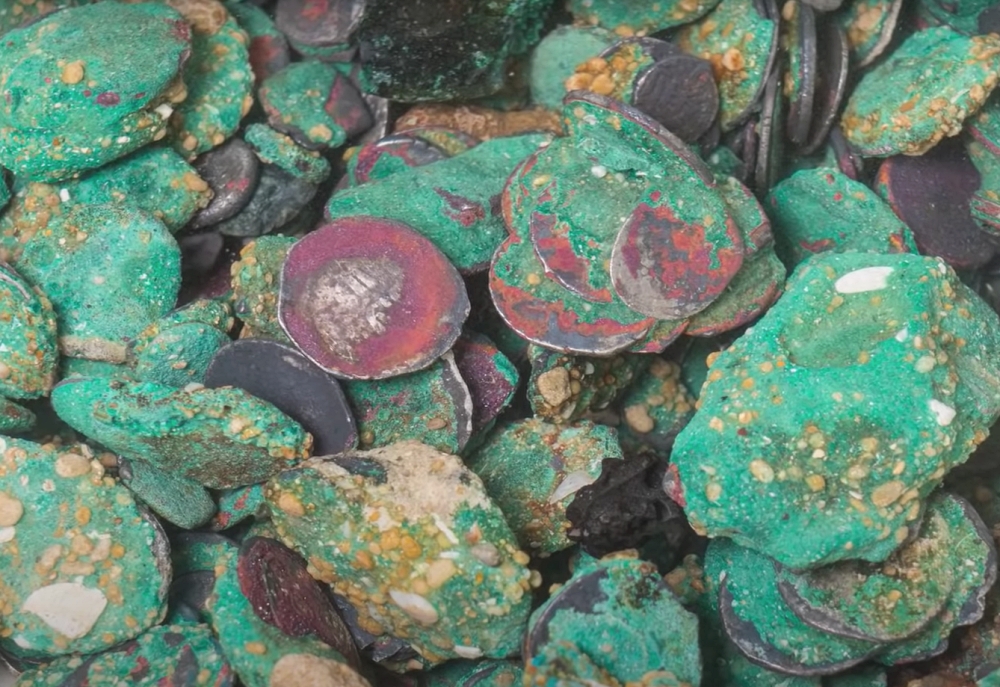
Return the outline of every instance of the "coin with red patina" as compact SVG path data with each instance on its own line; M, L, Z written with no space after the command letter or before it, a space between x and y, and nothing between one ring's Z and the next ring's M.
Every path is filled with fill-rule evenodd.
M338 376L353 379L381 379L423 369L452 347L471 308L463 281L449 260L428 240L403 223L371 217L357 216L338 219L305 236L292 247L283 266L279 304L279 321L291 340L317 365Z

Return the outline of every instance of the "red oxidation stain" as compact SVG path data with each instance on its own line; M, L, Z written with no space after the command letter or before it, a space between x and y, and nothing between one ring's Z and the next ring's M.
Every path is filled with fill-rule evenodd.
M310 21L317 21L322 19L329 12L329 4L327 0L309 0L302 9L302 17Z
M558 221L556 216L535 211L530 217L530 230L532 243L547 272L565 286L587 300L604 303L611 302L612 296L610 289L593 287L590 283L590 273L592 262L574 251L569 236L570 227L567 223Z
M96 101L99 105L106 106L114 106L120 104L120 96L116 93L109 91L101 93L97 96Z
M446 211L450 218L460 223L463 227L468 228L472 226L477 222L485 219L486 215L485 208L480 204L476 202L440 188L434 187L435 192L444 199L450 209Z
M665 474L663 482L664 489L668 497L676 503L682 508L686 508L686 501L678 470L676 464L670 464Z

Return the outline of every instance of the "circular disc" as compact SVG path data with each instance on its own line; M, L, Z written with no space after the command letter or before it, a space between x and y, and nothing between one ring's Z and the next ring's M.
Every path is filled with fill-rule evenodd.
M198 229L209 227L234 216L249 203L255 192L260 174L260 165L259 160L249 145L239 138L232 138L222 146L202 155L195 161L194 166L198 173L210 186L214 195L209 205L197 213L188 225L188 229Z
M241 388L253 395L272 404L298 422L314 436L314 455L332 455L357 447L357 434L354 419L338 381L317 366L296 349L270 339L243 339L229 343L216 353L205 374L204 385L211 388L230 386Z
M996 252L996 248L972 217L969 202L980 185L980 176L959 141L950 138L921 156L898 155L884 160L877 173L877 191L889 204L898 217L911 229L921 253L942 258L956 268L975 269L987 263Z
M640 74L633 87L633 106L651 116L686 143L694 143L711 128L716 119L719 107L719 94L710 63L692 55L675 55L655 63Z
M464 284L457 270L429 240L402 223L370 217L348 217L331 222L301 239L290 250L282 270L278 319L291 340L320 367L341 377L356 379L379 379L412 372L430 364L453 345L471 308Z
M350 181L349 185L360 185L403 169L422 166L445 159L450 156L435 145L423 139L407 134L395 134L360 147L351 159L345 179Z
M614 244L611 259L611 274L615 289L627 305L638 312L666 320L688 317L704 309L720 296L741 267L743 260L743 241L736 223L727 215L720 217L706 216L701 223L685 222L677 214L678 198L653 191L647 200L641 202L627 219Z

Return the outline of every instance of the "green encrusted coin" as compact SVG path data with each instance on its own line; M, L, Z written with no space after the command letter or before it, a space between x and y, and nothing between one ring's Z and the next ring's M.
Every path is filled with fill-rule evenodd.
M554 425L536 418L511 423L497 428L479 449L466 458L466 463L483 481L488 495L504 513L521 546L526 550L546 555L569 547L573 544L565 535L570 526L565 510L579 489L594 482L601 473L602 459L623 457L613 428L582 421L569 426Z
M260 124L250 124L244 133L244 139L253 149L262 162L275 165L291 175L314 184L320 184L329 177L331 170L329 162L315 151L306 150L290 137L266 125Z
M179 325L196 324L203 324L227 334L232 329L234 322L231 309L227 302L208 299L197 299L173 311L157 320L151 324L134 338L131 344L131 351L132 355L138 355L158 337L163 331Z
M577 65L601 54L619 40L618 36L608 29L595 26L578 26L564 25L558 27L546 35L533 50L529 67L529 81L532 103L557 111L567 91L565 81L573 75Z
M10 0L0 7L0 36L39 16L56 10L78 5L77 0Z
M472 435L474 407L472 397L456 363L455 357L449 350L424 370L379 380L344 380L342 387L355 417L359 444L362 449L379 448L401 441L417 441L447 453L457 454L464 448Z
M228 556L238 553L238 544L232 540L222 535L203 532L179 532L171 536L171 557L175 580L191 573L202 572L215 572L217 568L226 563Z
M622 421L618 428L619 439L623 449L630 452L648 448L667 456L677 435L694 414L696 401L681 379L681 368L676 363L658 358L654 358L645 372L640 374L622 397L620 403Z
M208 204L212 196L210 187L187 162L170 148L162 146L150 146L92 172L80 179L59 184L60 194L64 192L72 202L95 204L114 203L130 203L159 220L173 233L186 225L196 212Z
M726 635L746 657L768 669L802 676L835 674L862 662L882 648L880 644L830 635L806 625L792 613L779 593L772 561L765 556L737 545L730 540L719 538L710 543L705 559L705 572L718 590L718 605Z
M446 664L426 672L423 677L422 687L516 687L522 684L524 668L519 661L509 660L483 659L477 661L467 660L450 661Z
M34 413L30 410L6 398L0 398L0 434L9 435L25 433L31 430L35 425L37 419Z
M956 588L956 548L961 548L964 537L979 538L975 528L963 514L956 518L948 512L954 498L938 494L929 504L916 537L907 542L882 563L868 563L861 561L845 561L800 573L778 569L778 588L789 607L805 622L818 629L840 636L878 642L891 642L911 637L929 624L945 607Z
M827 167L798 171L772 188L766 200L773 224L776 251L789 271L812 254L830 250L882 253L919 252L909 228L901 222L889 206L867 186L851 179L838 171Z
M240 259L231 267L231 280L233 292L233 310L237 317L253 330L255 336L273 339L282 342L290 343L278 320L278 304L280 275L288 252L297 240L294 236L263 236L247 244L240 252Z
M386 178L336 192L326 205L327 219L366 215L403 222L428 239L464 274L484 270L506 234L501 217L495 212L494 205L510 174L517 164L551 138L541 133L488 140L465 152L429 165L401 171Z
M700 396L700 410L677 438L674 448L668 489L678 499L695 529L713 536L728 536L797 570L846 559L882 561L906 539L922 514L924 500L949 469L965 461L1000 412L999 371L993 363L1000 343L995 314L942 261L909 254L825 253L814 256L798 268L778 303L750 330L714 360Z
M247 34L250 40L249 56L257 84L288 65L291 58L288 40L278 28L268 12L255 5L237 0L232 0L225 3L228 10Z
M883 62L863 76L851 95L841 121L841 128L846 138L860 154L867 156L885 156L897 154L921 155L942 139L959 133L965 120L982 106L995 86L1000 72L1000 37L993 35L967 37L944 26L923 30L911 35Z
M685 333L691 336L715 336L753 321L768 309L780 297L785 275L785 268L774 252L773 248L769 246L747 261L719 298L702 311L690 318Z
M611 556L582 567L539 608L532 614L524 648L527 685L590 684L582 680L592 668L606 677L597 684L645 684L673 687L700 684L702 678L697 618L683 607L651 563L624 556ZM557 676L570 681L565 683L552 681Z
M292 636L258 617L257 611L241 590L241 581L237 573L237 556L231 555L219 564L223 569L219 575L207 604L212 626L225 655L244 687L271 687L299 685L309 685L313 687L370 687L370 683L350 666L343 655L311 634Z
M119 477L124 485L133 493L136 498L165 520L184 529L195 529L207 523L215 513L215 504L210 493L198 482L171 471L159 468L143 460L130 460L120 456L118 460Z
M745 258L752 258L760 251L772 245L774 240L771 220L759 201L750 189L734 177L716 175L717 189L722 197L731 216L740 230L742 236Z
M138 507L127 490L106 474L101 464L73 450L59 452L28 441L0 438L0 624L0 648L17 657L35 659L64 654L101 652L135 636L163 619L171 573L168 541L154 518Z
M720 107L719 122L723 130L729 130L743 120L760 99L766 81L771 71L778 45L778 23L776 19L765 16L755 0L722 0L715 9L699 21L681 29L675 39L678 46L688 53L707 60L712 63L719 89Z
M262 81L258 95L271 125L312 149L338 148L346 141L347 134L339 121L333 116L331 98L335 97L334 89L337 82L346 79L335 67L317 60L307 60L291 64Z
M121 382L103 378L72 378L59 385L52 393L53 406L60 418L85 435L124 456L147 461L155 466L189 478L211 488L228 488L264 481L281 469L290 467L309 454L313 439L302 427L269 404L235 388L182 390L150 383Z
M4 342L0 350L0 395L17 399L35 398L47 394L55 382L58 353L56 341L56 320L51 303L39 289L33 288L8 265L0 261L0 341Z
M30 670L19 677L16 687L67 687L75 683L96 687L127 679L131 687L230 687L234 680L233 672L210 628L201 624L184 623L164 625L152 628L137 638L102 654L88 657L76 656L61 658L44 666Z
M517 653L530 609L529 557L517 548L516 541L499 508L490 501L480 480L457 458L413 441L365 452L350 452L304 463L300 468L283 472L268 483L267 496L275 525L283 541L307 558L316 577L329 584L357 610L359 627L375 635L388 633L409 643L426 663L435 664L451 658L506 657Z
M640 32L654 33L672 27L689 23L703 16L719 4L719 0L666 0L662 2L650 3L640 0L570 0L567 7L577 22L601 27L629 35Z
M190 30L178 14L168 7L153 3L130 5L104 2L66 9L5 35L0 65L0 163L29 180L58 180L103 165L164 136L172 105L182 97L182 89L176 89L176 79L190 52Z
M979 15L996 4L990 0L960 0L944 3L932 0L919 0L916 4L918 18L931 26L947 26L966 35L973 35L989 33L989 31L980 29Z
M886 652L877 657L877 662L887 665L920 661L940 654L947 649L949 636L956 627L974 624L982 618L986 605L986 595L994 585L997 575L997 553L991 533L968 502L955 495L939 492L929 506L929 514L938 511L951 531L949 545L945 553L948 561L941 564L950 567L955 574L955 583L944 609L919 633L893 646Z
M217 497L217 511L209 526L211 530L222 531L239 524L249 518L268 517L269 513L264 495L263 485L258 484L224 490Z
M182 73L188 96L177 107L170 119L170 140L177 152L189 159L220 145L237 131L241 120L250 110L253 104L252 90L254 78L248 54L249 37L218 0L161 0L177 9L192 26L191 56Z
M126 343L154 320L169 311L175 303L180 284L180 251L176 242L161 222L133 207L119 204L63 204L51 212L28 212L34 196L30 195L20 204L24 212L8 212L0 223L0 246L8 252L8 260L29 282L41 289L52 302L57 318L60 348L65 355L119 363L124 361Z
M606 409L618 399L650 362L650 357L626 353L604 358L570 355L553 351L537 346L530 346L528 354L532 370L528 384L527 397L535 416L555 424L568 424L586 416Z
M882 54L893 38L904 0L854 0L846 4L834 17L845 31L852 59L860 67L867 66Z
M180 388L192 383L202 383L209 364L219 349L230 341L226 333L206 324L198 323L185 323L166 327L135 355L134 375L137 380Z

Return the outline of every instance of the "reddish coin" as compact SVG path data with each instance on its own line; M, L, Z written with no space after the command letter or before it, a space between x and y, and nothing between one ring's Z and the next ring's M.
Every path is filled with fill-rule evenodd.
M430 241L403 223L371 217L358 216L338 219L305 236L290 249L282 271L278 319L291 340L318 365L337 376L353 379L381 379L423 369L453 346L471 307L459 272Z
M679 196L670 198L655 190L648 198L639 204L626 221L615 242L611 258L611 274L615 289L627 305L638 312L664 320L680 319L691 316L704 309L720 296L741 267L743 260L743 242L739 228L731 217L706 214L700 222L685 221L678 215L677 206L684 202Z

